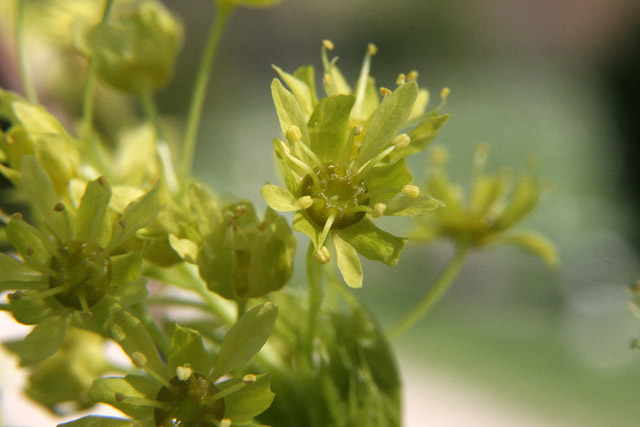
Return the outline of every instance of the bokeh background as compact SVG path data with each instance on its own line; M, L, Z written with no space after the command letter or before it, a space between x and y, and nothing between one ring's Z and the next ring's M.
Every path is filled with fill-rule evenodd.
M378 84L393 88L397 73L419 70L419 82L435 96L445 86L452 89L445 110L453 116L436 141L451 152L450 174L462 183L469 182L473 147L481 141L490 144L489 170L508 164L518 170L532 153L538 160L537 174L556 186L524 225L550 236L558 247L562 265L550 271L541 261L510 248L474 252L450 292L428 317L396 343L407 391L407 426L634 426L640 418L640 353L631 350L632 340L640 335L640 321L629 308L630 285L640 279L640 2L636 0L454 0L449 2L422 0L286 0L277 7L262 11L244 9L236 11L218 55L197 150L196 173L220 192L248 198L264 208L258 192L264 182L278 182L271 153L271 140L280 133L269 90L273 63L290 72L305 63L320 67L320 42L327 37L334 42L342 71L354 82L368 42L373 42L380 48L371 68ZM454 251L451 245L445 242L427 246L409 245L395 269L365 262L365 287L356 293L389 328L424 292ZM200 52L213 11L209 0L165 1L182 19L186 29L186 40L173 83L157 96L162 114L184 118ZM410 162L416 181L422 178L426 156ZM9 391L5 388L1 410L10 418ZM7 363L3 362L0 378L7 378ZM4 83L12 80L5 66ZM406 232L408 222L395 230Z

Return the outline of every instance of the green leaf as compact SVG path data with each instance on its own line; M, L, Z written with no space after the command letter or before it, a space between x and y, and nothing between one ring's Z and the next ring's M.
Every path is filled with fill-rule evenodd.
M156 382L146 377L134 375L128 375L124 378L117 378L113 377L96 379L91 386L88 392L89 398L94 402L99 402L106 403L120 410L131 417L138 418L149 418L153 417L153 408L135 403L127 402L126 397L141 398L155 400L157 394L161 386ZM116 393L125 396L125 400L120 400L116 398Z
M430 196L421 196L413 198L402 196L393 199L386 203L387 207L383 214L387 216L398 216L415 217L427 214L433 212L438 209L445 206L444 203Z
M136 420L109 417L97 416L86 416L76 420L60 424L56 427L134 427L138 426L142 427L146 427Z
M171 246L185 262L195 264L198 256L198 251L199 249L197 244L191 240L187 239L182 239L178 237L173 234L169 234L169 242Z
M396 189L396 191L384 192L373 196L369 203L372 207L376 202L384 202L393 198L399 193L403 186L409 184L412 180L412 176L408 169L404 160L401 160L391 164L377 167L375 167L371 170L365 179L368 191L373 192L377 190Z
M84 194L81 200L75 222L74 238L81 241L94 242L104 247L107 243L110 236L111 231L108 213L108 205L112 194L110 184L102 177L88 183Z
M157 349L153 340L139 319L129 313L119 305L115 305L110 308L109 318L105 327L110 331L112 336L133 361L135 358L134 353L140 353L145 356L149 367L161 375L166 375L164 363L160 359Z
M271 334L278 312L277 306L271 302L267 302L250 310L241 317L238 321L227 333L224 338L212 377L213 380L217 379L233 370L242 366L250 360L262 347Z
M274 210L282 212L289 212L301 210L302 208L297 198L287 189L277 185L266 184L261 187L260 193L265 202Z
M6 288L2 285L7 282L22 281L37 281L42 279L43 275L29 267L28 265L14 258L3 253L0 253L0 290L4 290L15 289L13 288Z
M310 141L312 151L325 163L339 160L341 156L348 138L349 126L349 117L355 101L355 96L351 95L337 95L320 100L315 109L308 122Z
M322 232L313 224L308 220L304 214L300 213L296 213L293 219L292 226L293 230L306 234L311 240L315 247L318 251L319 242Z
M270 407L275 395L270 388L272 374L258 375L256 381L248 384L239 391L224 398L225 406L225 418L231 419L233 423L243 423L251 421L252 419ZM239 380L231 380L219 385L222 390L227 386L231 386L237 384Z
M292 75L285 72L277 66L273 65L272 66L280 76L282 79L289 87L296 98L303 112L307 117L311 115L313 111L313 103L309 86L305 83Z
M21 357L21 366L27 366L43 360L54 354L60 347L64 338L69 322L70 316L55 316L46 318L33 329L25 338L20 351Z
M558 265L559 261L556 246L547 238L531 231L520 231L507 235L497 239L493 243L499 243L512 244L533 255L537 256L545 261L547 265L552 267Z
M388 145L396 134L402 129L406 122L417 97L418 89L417 84L413 81L402 85L389 95L385 96L373 115L371 122L367 129L354 165L356 169L363 165L369 160L383 151Z
M57 237L62 242L67 242L71 239L69 225L65 220L66 212L57 212L53 210L60 201L55 191L52 183L49 177L44 170L36 161L32 156L23 156L21 163L21 168L23 190L28 196L39 215L41 219Z
M167 363L167 369L170 374L175 374L176 370L179 366L192 368L195 372L206 377L211 373L211 362L204 348L200 334L194 330L175 325L171 341L171 348Z
M378 228L369 219L365 218L356 224L339 231L341 237L353 246L359 254L370 260L380 261L391 266L395 265L399 259L400 253L406 242L406 239L394 236Z
M158 198L158 192L159 186L157 185L147 193L130 203L125 209L115 228L113 235L105 251L109 253L130 238L140 229L151 224L156 217L160 208L160 204Z
M300 130L302 135L301 139L306 145L310 145L309 133L307 127L307 122L306 117L294 95L286 89L278 79L273 79L271 87L273 100L279 120L283 134L286 135L287 130L293 125L297 126Z
M347 285L353 288L358 288L362 287L363 273L359 257L355 248L342 238L339 231L334 231L332 234L332 241L333 241L337 256L337 265Z

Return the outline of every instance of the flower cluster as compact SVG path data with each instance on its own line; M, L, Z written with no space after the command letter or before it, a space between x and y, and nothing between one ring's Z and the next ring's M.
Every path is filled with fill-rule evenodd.
M294 211L293 229L308 235L314 245L317 261L327 264L331 257L326 241L331 236L339 268L347 284L353 287L361 287L363 275L358 255L390 265L395 265L406 240L392 235L378 228L371 220L383 216L417 216L430 213L443 204L430 196L420 195L419 188L411 184L412 177L406 166L405 157L425 149L449 116L438 113L442 105L424 114L429 97L427 91L418 89L416 72L399 75L395 91L384 88L376 91L375 80L369 76L370 60L376 52L375 45L369 45L355 90L349 86L333 60L328 60L327 51L333 48L332 42L325 41L322 50L326 98L318 99L314 79L314 70L311 66L299 68L293 75L274 67L291 91L287 90L277 78L272 84L273 99L285 140L274 139L274 147L280 171L287 188L268 184L262 187L261 194L270 207L279 211ZM449 91L443 90L443 100Z

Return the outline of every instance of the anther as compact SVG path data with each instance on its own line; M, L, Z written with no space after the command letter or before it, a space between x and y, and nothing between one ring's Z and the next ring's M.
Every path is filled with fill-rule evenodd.
M118 223L121 228L125 228L127 224L125 219L123 219L121 218L118 222Z
M226 418L221 420L219 426L222 427L231 427L231 423L232 423L230 419Z
M407 75L407 81L412 81L418 78L418 72L414 70L411 70Z
M442 99L446 99L449 95L450 93L450 89L446 87L441 90L440 96Z
M252 384L256 382L257 380L257 376L253 374L247 374L243 376L243 382L247 384Z
M404 73L400 73L397 78L396 83L397 85L401 85L406 83L406 76Z
M176 377L181 381L186 381L190 378L193 373L193 369L191 367L187 366L177 366L176 369Z
M34 253L34 249L32 247L28 246L26 247L25 248L25 252L27 256L32 256Z
M295 143L300 141L302 137L302 135L301 131L297 126L293 125L292 124L287 130L285 135L288 141L292 143Z
M363 126L359 125L356 126L352 128L352 133L354 136L358 136L358 135L362 134L363 130Z
M125 395L121 393L115 393L115 399L117 402L121 402L125 400Z
M378 218L382 216L387 207L387 205L383 203L376 203L374 207L373 211L371 214L373 218Z
M324 47L328 50L332 50L334 49L334 45L332 41L327 39L326 39L322 41Z
M23 220L24 218L22 214L18 212L11 215L11 217L12 219L17 220Z
M19 300L24 296L24 292L20 290L9 294L9 299L13 301Z
M131 357L133 362L136 367L140 369L144 369L148 361L148 360L144 354L137 351L133 353Z
M299 198L298 201L302 207L303 209L307 209L311 207L313 204L314 203L312 198L310 196L306 195Z
M395 147L395 151L400 151L407 147L410 143L411 139L409 135L405 133L401 133L393 138L392 143Z
M315 256L316 260L321 264L327 264L330 260L330 254L328 249L326 246L322 246L316 253Z
M386 96L392 93L392 91L386 88L382 87L381 87L379 91L379 92L382 96Z
M105 176L101 176L99 177L98 178L98 183L103 187L105 187L109 185L109 183L106 177Z
M326 85L331 85L332 83L332 79L330 75L329 74L325 74L324 77L324 81Z
M401 191L404 196L411 198L415 198L419 196L420 192L419 188L417 186L411 185L406 185L402 187Z
M448 152L445 148L440 146L433 147L430 157L430 162L431 166L435 167L439 167L445 164L448 160L449 156Z
M369 55L374 56L376 55L378 50L376 45L372 43L369 43L368 46L368 51Z
M65 210L65 207L63 203L62 202L58 202L54 207L54 211L57 212L61 212Z

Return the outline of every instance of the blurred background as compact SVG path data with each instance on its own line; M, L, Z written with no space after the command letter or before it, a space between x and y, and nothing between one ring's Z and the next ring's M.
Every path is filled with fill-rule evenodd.
M290 72L305 63L320 67L321 40L332 39L341 69L350 81L355 81L368 42L374 42L379 49L371 70L379 85L393 87L398 73L419 70L419 83L435 96L445 86L452 89L445 110L453 116L435 141L451 152L450 175L463 184L469 181L473 147L481 141L490 144L489 171L507 164L518 170L532 153L538 158L538 177L555 183L555 189L523 225L551 237L560 250L561 266L550 271L541 261L510 248L474 252L450 292L428 317L395 344L407 389L406 402L407 426L632 426L640 421L640 353L631 350L632 340L640 335L640 321L629 308L630 287L640 276L640 0L483 0L451 1L401 0L285 0L277 7L261 11L245 9L236 11L219 52L197 149L196 173L220 192L248 198L265 208L258 191L265 182L277 182L270 141L280 133L269 90L273 63ZM365 262L365 288L356 292L387 328L394 324L424 292L453 253L453 247L445 242L427 246L409 245L395 268ZM184 21L187 40L172 84L157 96L163 115L185 116L200 52L213 11L209 0L165 1ZM410 163L416 182L422 180L425 156ZM15 84L9 65L0 65L4 87ZM6 389L1 408L10 419ZM406 234L408 223L394 231Z

